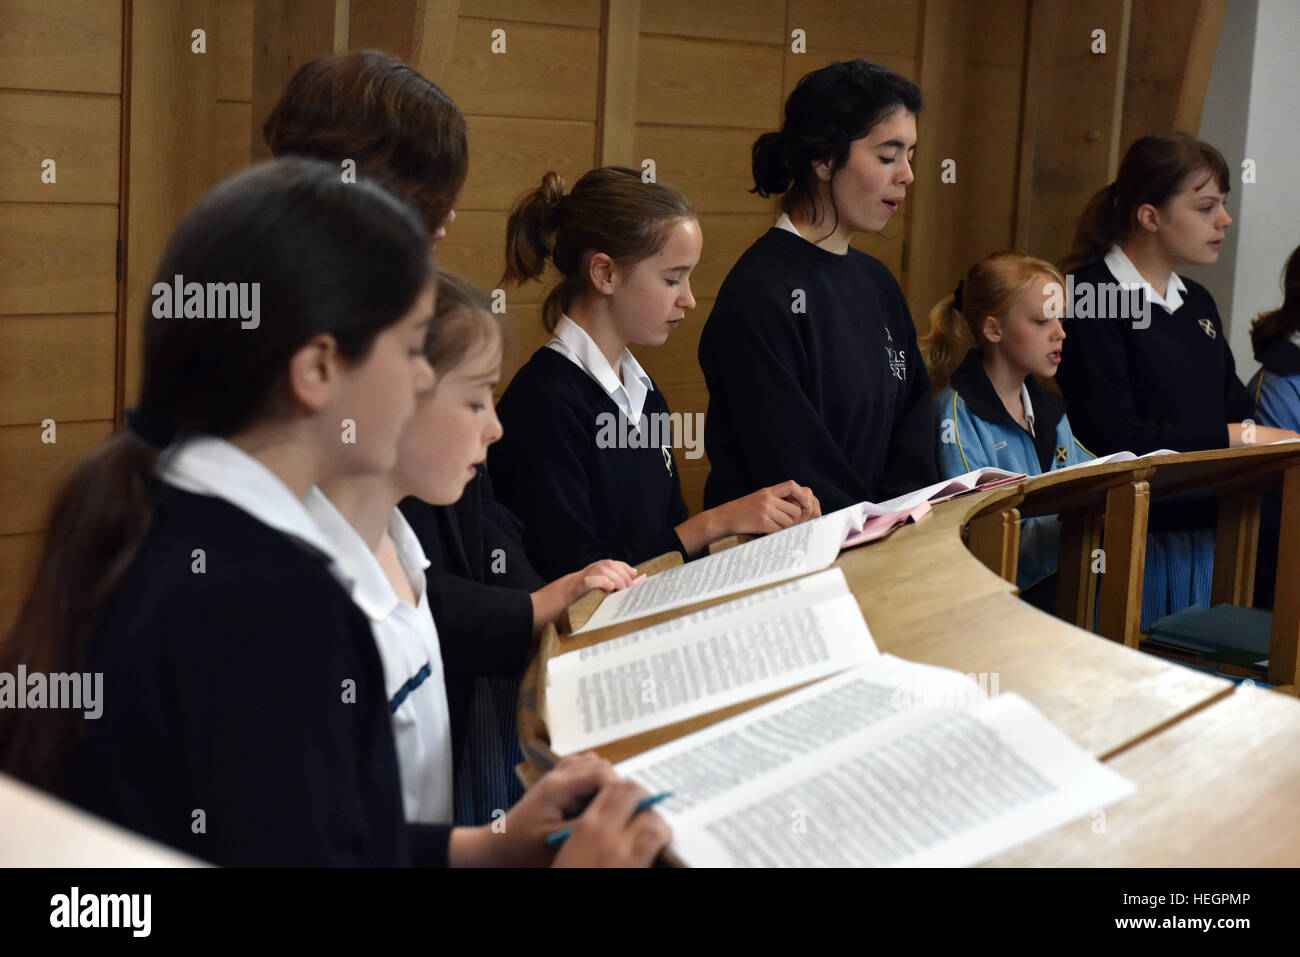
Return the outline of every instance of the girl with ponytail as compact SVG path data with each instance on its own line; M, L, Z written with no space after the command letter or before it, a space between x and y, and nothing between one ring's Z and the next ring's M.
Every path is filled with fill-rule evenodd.
M940 471L947 478L989 466L1035 475L1089 461L1093 456L1074 437L1061 396L1042 387L1035 376L1054 377L1061 358L1065 334L1059 314L1045 308L1054 295L1058 302L1065 282L1051 263L1014 251L996 252L972 266L953 294L938 303L931 312L931 330L922 343L935 378L950 382L937 399ZM1023 521L1017 582L1024 600L1053 612L1060 524L1054 516Z
M694 557L714 540L733 533L769 533L821 514L809 490L787 480L691 517L682 498L667 402L627 348L632 344L661 346L695 303L688 280L699 258L702 241L699 223L687 198L667 185L643 182L639 171L609 166L587 172L567 194L560 176L552 172L514 205L507 226L505 280L517 283L539 277L550 262L562 277L543 302L544 327L555 336L516 375L497 406L505 435L489 452L489 470L501 498L524 521L526 550L542 574L560 576L606 555L634 564L670 550Z
M912 82L863 59L832 64L803 77L786 102L783 128L759 136L752 149L753 191L763 197L781 193L782 216L740 258L722 285L701 335L699 356L709 393L706 439L712 470L704 492L707 506L787 475L810 487L828 511L866 500L881 501L936 480L931 384L917 349L916 331L899 284L880 261L849 247L855 232L881 232L900 206L910 183L921 94Z
M1065 303L1070 342L1057 376L1079 438L1100 455L1126 450L1141 454L1162 448L1182 452L1265 443L1296 436L1293 432L1253 424L1254 401L1240 380L1216 304L1206 288L1177 272L1185 266L1216 263L1224 233L1232 221L1224 206L1230 183L1229 166L1216 148L1185 133L1143 136L1128 148L1114 182L1096 193L1084 209L1071 252L1061 265L1071 284ZM1199 507L1153 505L1149 525L1155 532L1148 541L1141 627L1194 603L1209 605L1213 562L1213 501Z
M373 640L365 621L329 571L331 552L300 502L314 483L338 475L390 469L401 430L432 375L419 350L433 309L427 233L412 212L367 180L343 185L333 165L294 159L257 167L215 188L187 215L171 238L158 271L154 298L177 284L234 283L257 294L257 323L209 315L178 317L155 301L144 317L144 372L130 429L109 439L85 460L58 495L36 580L2 654L4 671L102 674L102 715L91 721L69 712L0 710L3 768L134 830L216 864L387 864L446 854L446 833L408 833L402 818L396 764ZM356 442L340 442L340 421L353 420Z
M1065 303L1073 341L1057 378L1072 410L1080 437L1101 455L1125 449L1139 453L1159 448L1185 451L1242 446L1250 436L1243 421L1254 415L1253 401L1239 378L1215 302L1204 286L1178 274L1178 268L1216 263L1224 233L1232 221L1224 205L1231 183L1227 164L1217 149L1182 132L1141 137L1127 150L1114 183L1098 191L1087 204L1061 271L1071 276L1074 301ZM1290 436L1256 426L1253 442L1264 443ZM1132 287L1134 294L1112 295L1122 283Z
M130 427L90 455L59 493L34 585L0 656L2 671L90 677L99 682L95 712L0 709L0 767L147 836L220 865L538 864L551 860L544 839L574 802L596 794L557 861L633 863L668 840L662 819L632 820L638 791L593 754L563 762L512 810L509 841L485 829L406 823L383 670L369 622L352 600L337 550L303 504L314 485L393 470L405 426L434 377L423 350L435 301L428 232L413 211L366 178L344 184L334 164L298 158L258 166L213 189L184 219L166 248L145 320L143 381ZM254 322L191 312L191 288L232 283L252 299ZM173 281L185 284L185 316L161 307Z

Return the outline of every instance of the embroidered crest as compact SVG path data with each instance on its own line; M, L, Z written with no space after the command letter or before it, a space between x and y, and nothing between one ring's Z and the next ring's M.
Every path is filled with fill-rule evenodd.
M905 355L904 351L895 349L892 345L887 345L886 349L888 356L888 366L891 373L894 377L900 381L904 380L906 372L906 368Z
M1199 319L1199 324L1202 329L1209 338L1213 339L1217 337L1217 332L1211 320L1207 318Z
M1055 449L1055 463L1060 464L1065 464L1068 460L1069 454L1069 450L1068 446L1062 446Z
M664 457L665 465L669 474L672 475L672 455L668 446L660 446Z

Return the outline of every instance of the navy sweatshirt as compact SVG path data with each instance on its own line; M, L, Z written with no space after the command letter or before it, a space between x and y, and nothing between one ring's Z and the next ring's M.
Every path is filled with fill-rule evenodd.
M101 609L89 643L87 671L103 673L103 716L86 722L70 768L71 796L93 812L189 854L225 866L282 866L446 864L450 826L407 824L403 818L398 767L380 662L369 623L331 573L325 558L224 501L159 484L151 529L126 573ZM196 574L192 552L203 548L205 571Z
M530 593L546 584L525 556L520 522L496 500L487 474L480 468L477 478L469 482L461 499L452 506L433 506L410 496L398 506L419 539L430 562L426 575L432 613L438 628L444 668L455 758L459 774L475 678L487 675L516 676L524 669L532 643L533 610Z
M881 262L855 249L839 256L774 226L742 255L723 283L701 335L698 358L710 393L705 435L711 470L705 489L706 509L789 479L811 488L825 513L865 500L880 501L938 480L937 451L931 383L917 347L916 330L898 282Z
M1240 422L1254 414L1254 401L1238 377L1223 325L1212 296L1202 285L1181 276L1186 287L1182 305L1173 314L1154 304L1149 306L1150 327L1135 329L1134 308L1126 308L1130 316L1073 317L1064 321L1067 335L1056 380L1069 405L1071 422L1079 439L1098 456L1124 450L1140 454L1163 448L1186 452L1228 447L1227 422ZM1083 285L1119 282L1101 259L1074 274L1075 301L1079 304ZM1095 296L1094 315L1109 311L1108 296Z
M608 557L635 564L670 551L686 552L674 528L688 517L669 437L664 439L664 429L651 430L651 422L667 420L668 403L657 387L647 393L643 411L647 431L633 431L615 401L581 367L556 351L543 346L517 373L496 407L505 434L489 451L489 471L499 499L524 522L524 547L539 572L550 581Z

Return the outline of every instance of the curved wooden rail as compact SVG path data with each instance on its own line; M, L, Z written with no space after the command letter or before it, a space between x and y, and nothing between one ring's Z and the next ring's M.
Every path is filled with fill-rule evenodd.
M1089 753L1105 761L1166 733L1182 720L1233 697L1231 682L1151 656L1042 612L1019 600L1014 584L972 555L965 540L978 541L980 523L1004 524L1009 509L1025 516L1062 513L1064 543L1075 548L1091 539L1080 533L1079 516L1106 516L1109 548L1120 540L1107 509L1136 489L1162 500L1213 493L1220 497L1219 558L1235 549L1229 565L1239 589L1243 563L1253 568L1252 516L1258 532L1257 496L1272 489L1285 490L1271 676L1281 684L1294 684L1300 622L1300 444L1164 456L1092 467L1085 471L1048 474L937 506L925 521L901 528L884 541L842 553L838 562L881 651L992 679L993 690L1018 692ZM545 726L544 667L549 657L693 612L714 602L706 602L572 637L548 628L522 682L518 715L521 746L531 768L520 770L526 780L555 764ZM788 692L781 692L596 748L608 760L619 761ZM1279 736L1300 732L1300 704L1283 700ZM570 610L570 621L580 627L603 596L591 595ZM678 562L668 555L641 567L652 574ZM1124 573L1141 585L1141 565ZM1131 536L1145 537L1144 514ZM1225 525L1237 530L1225 545Z

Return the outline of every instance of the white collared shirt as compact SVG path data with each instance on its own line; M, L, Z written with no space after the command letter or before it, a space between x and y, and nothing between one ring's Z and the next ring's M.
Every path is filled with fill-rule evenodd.
M648 393L653 389L652 381L626 347L620 356L621 379L589 334L567 315L562 315L547 346L568 358L583 370L608 393L634 426L638 426Z
M1186 292L1186 286L1176 272L1171 272L1166 283L1166 291L1163 297L1144 279L1119 244L1112 246L1104 258L1104 263L1125 291L1146 287L1149 302L1159 305L1168 313L1174 313L1183 303L1182 293Z
M1034 421L1034 412L1027 388L1026 384L1022 382L1020 396L1026 421L1028 425L1028 429L1031 435L1036 437Z
M282 480L257 459L230 442L213 436L200 436L182 440L162 457L157 475L166 483L189 492L222 499L239 508L262 523L287 535L331 560L333 573L338 577L337 557L334 549L309 514L304 504Z
M378 560L357 531L317 487L309 492L305 507L332 546L354 602L369 617L382 664L399 763L406 820L429 823L450 823L453 818L453 757L448 708L439 639L428 601L424 572L430 564L416 536L398 510L394 509L388 528L398 559L418 601L414 606L399 598Z
M794 225L790 217L787 213L783 212L774 225L777 228L785 230L803 238L801 234Z

